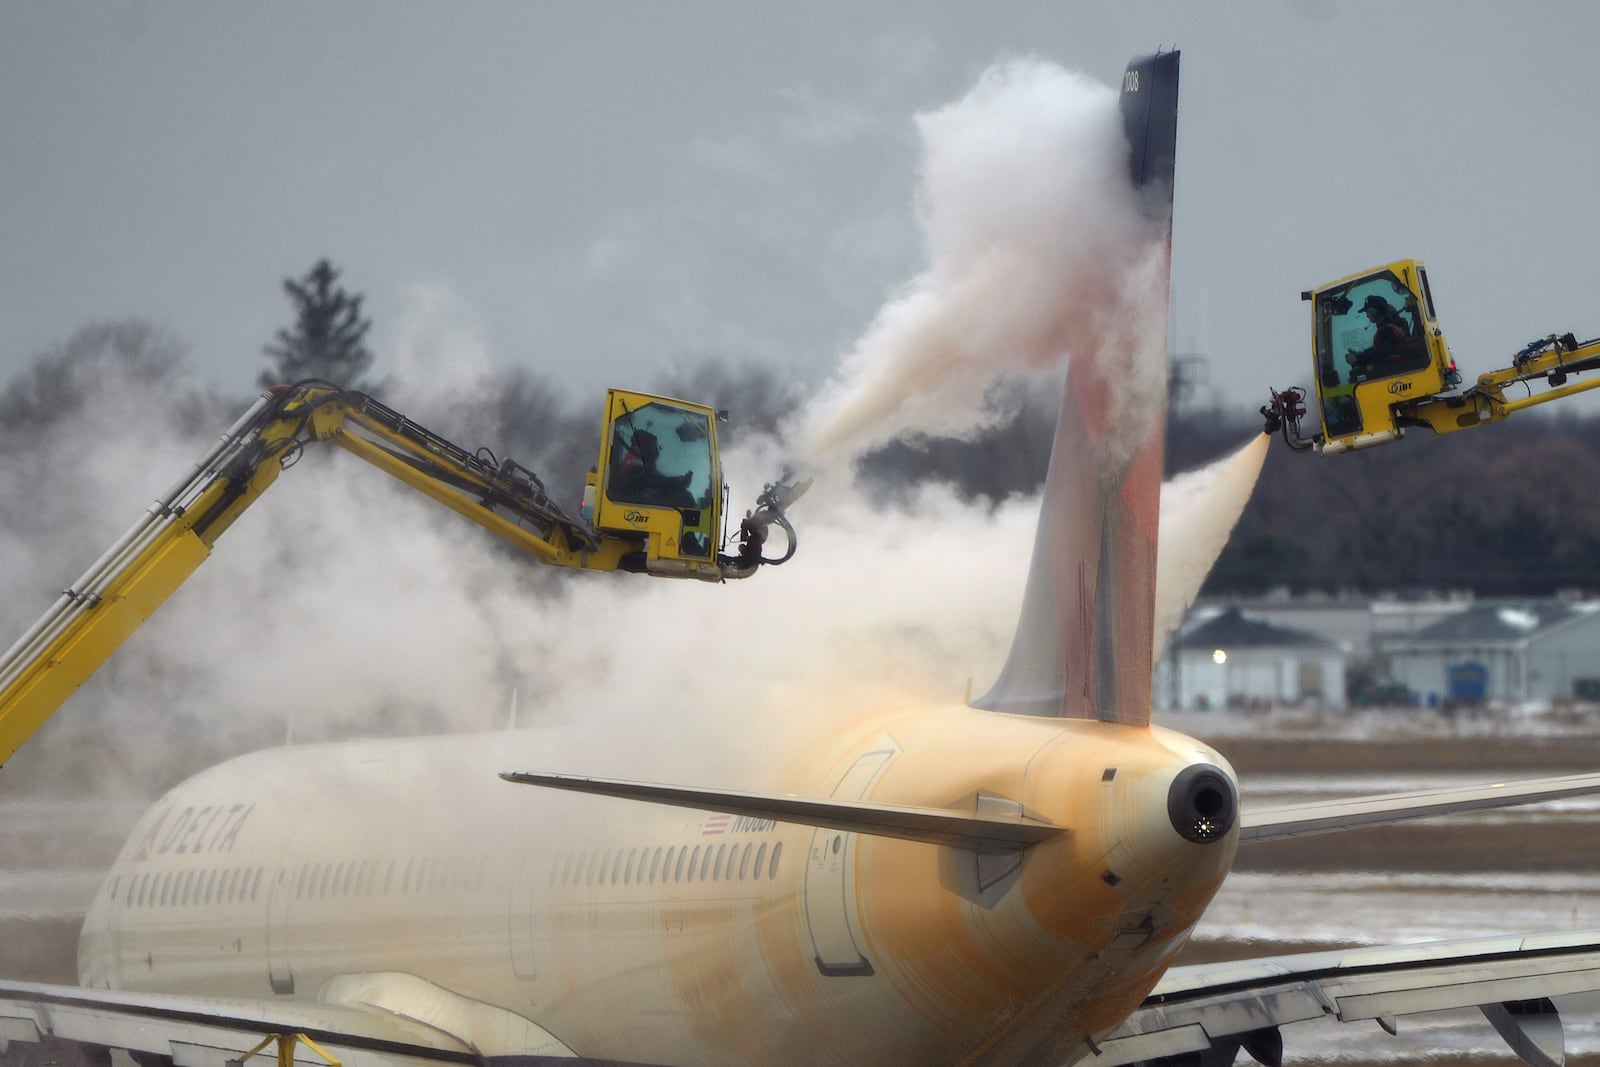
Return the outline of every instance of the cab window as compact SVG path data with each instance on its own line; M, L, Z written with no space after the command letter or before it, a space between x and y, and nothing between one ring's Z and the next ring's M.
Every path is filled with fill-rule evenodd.
M684 510L709 508L713 501L711 435L707 417L702 413L689 411L661 402L651 402L616 419L613 425L612 458L606 493L613 501L672 507Z
M1316 306L1316 355L1322 391L1417 371L1426 368L1429 362L1420 310L1414 297L1393 273L1388 271L1318 294Z

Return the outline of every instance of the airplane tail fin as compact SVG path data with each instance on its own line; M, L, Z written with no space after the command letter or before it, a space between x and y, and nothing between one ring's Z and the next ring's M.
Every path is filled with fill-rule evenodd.
M1120 207L1141 216L1122 261L1106 263L1105 306L1096 308L1089 336L1070 339L1071 353L1021 615L1010 653L995 686L972 706L994 711L1148 725L1151 705L1154 596L1166 394L1166 340L1179 52L1135 58L1124 73L1120 113L1128 145L1131 199Z

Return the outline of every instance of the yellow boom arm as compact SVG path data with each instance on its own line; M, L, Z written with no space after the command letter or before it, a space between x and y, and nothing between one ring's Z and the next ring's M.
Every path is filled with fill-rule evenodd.
M770 484L740 533L746 547L733 557L716 555L682 531L687 525L720 538L720 477L715 468L715 441L695 441L711 465L706 489L693 508L635 503L626 507L624 528L613 529L564 514L547 496L539 479L518 464L464 451L368 396L314 381L268 391L225 433L209 454L163 496L0 658L0 764L6 761L55 711L206 559L218 537L268 488L308 442L329 440L551 565L603 571L622 570L716 581L749 576L764 562L759 549L768 525L779 524L794 539L782 510L806 488ZM644 396L669 415L687 415L714 426L714 413L694 405ZM639 395L612 391L618 410L637 415ZM607 442L615 430L608 414Z

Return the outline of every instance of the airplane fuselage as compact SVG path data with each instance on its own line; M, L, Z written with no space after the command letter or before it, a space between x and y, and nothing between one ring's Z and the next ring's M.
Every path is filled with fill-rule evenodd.
M954 707L852 723L811 749L817 760L774 785L815 796L966 810L996 804L1069 829L1025 851L991 853L509 785L498 772L550 767L537 731L332 744L272 750L229 761L179 785L142 818L93 904L80 941L80 982L113 989L334 999L415 979L496 1011L496 1025L469 1036L487 1056L525 1051L507 1019L527 1019L580 1056L626 1063L791 1064L1010 1062L1045 1049L1065 1052L1134 1009L1182 944L1230 866L1236 834L1198 843L1178 834L1170 810L1175 781L1192 767L1218 767L1232 790L1231 770L1210 748L1163 729L1000 714Z

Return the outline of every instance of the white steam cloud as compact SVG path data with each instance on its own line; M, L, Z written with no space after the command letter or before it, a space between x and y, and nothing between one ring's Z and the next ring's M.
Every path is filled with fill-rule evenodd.
M1252 438L1239 449L1202 468L1178 475L1162 487L1156 591L1154 660L1160 661L1170 635L1177 629L1226 544L1251 495L1272 439L1263 433Z
M917 202L929 265L882 308L805 416L800 434L807 457L818 461L840 451L857 452L907 433L958 435L1007 416L978 402L1001 375L1053 373L1071 354L1132 360L1151 335L1164 338L1164 251L1160 227L1144 217L1127 178L1127 152L1115 92L1091 79L1038 60L1017 60L992 67L963 99L917 119L923 143L921 182ZM1130 322L1130 308L1162 308L1158 323Z
M549 733L550 769L754 788L797 785L770 779L773 755L859 709L892 700L961 700L969 679L980 693L999 670L1015 624L1038 507L1036 498L975 507L936 485L890 503L833 478L794 509L802 545L792 563L722 587L625 575L561 575L509 554L492 536L329 447L313 450L220 540L213 557L14 760L46 759L66 789L149 794L214 757L285 739L500 728L515 690L521 723ZM1131 327L1118 315L1152 278L1151 235L1126 187L1124 149L1113 91L1038 61L995 67L964 100L918 120L927 144L918 207L927 231L929 267L882 310L801 422L814 454L851 455L902 432L957 433L999 416L978 402L1003 373L1049 374L1085 344L1116 347ZM22 631L213 439L250 397L219 405L172 373L152 381L107 359L96 366L83 411L0 451L0 500L21 503L0 508L1 644ZM417 289L405 314L392 399L422 423L493 380L469 310L443 288ZM777 467L778 442L747 441L724 457L735 515ZM1184 581L1187 599L1221 543L1213 536ZM451 434L469 448L485 443L468 432Z

